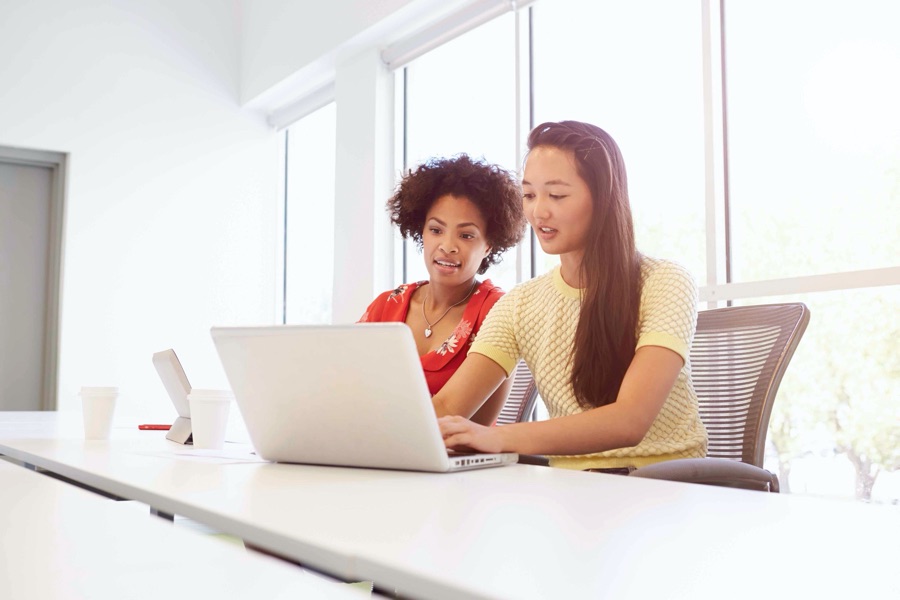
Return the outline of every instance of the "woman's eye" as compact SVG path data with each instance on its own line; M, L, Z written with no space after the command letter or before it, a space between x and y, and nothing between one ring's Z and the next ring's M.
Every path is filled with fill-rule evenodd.
M468 233L461 234L461 236L464 239L473 239L476 237L472 234Z
M434 227L430 227L429 230L429 232L436 235L440 233L440 229Z
M532 193L525 193L524 195L523 193L523 198L526 200L531 200L536 196Z
M550 194L550 198L554 200L560 200L566 197L566 195L562 195Z

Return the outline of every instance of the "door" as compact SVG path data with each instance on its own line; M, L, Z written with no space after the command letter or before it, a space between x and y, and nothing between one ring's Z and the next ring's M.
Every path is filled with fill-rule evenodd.
M0 147L0 410L51 410L56 408L56 378L58 327L59 250L61 246L60 207L57 202L60 173L58 155Z

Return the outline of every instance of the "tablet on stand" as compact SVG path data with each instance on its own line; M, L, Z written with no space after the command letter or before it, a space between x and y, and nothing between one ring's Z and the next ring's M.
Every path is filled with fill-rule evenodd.
M191 391L191 387L180 362L172 348L155 353L153 357L153 363L177 412L178 416L166 435L167 439L182 444L192 444L192 434L188 396Z

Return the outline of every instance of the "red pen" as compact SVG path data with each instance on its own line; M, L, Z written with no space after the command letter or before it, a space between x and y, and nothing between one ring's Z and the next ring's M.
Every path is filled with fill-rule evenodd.
M137 427L141 430L169 430L171 427L171 425L163 424L141 424Z

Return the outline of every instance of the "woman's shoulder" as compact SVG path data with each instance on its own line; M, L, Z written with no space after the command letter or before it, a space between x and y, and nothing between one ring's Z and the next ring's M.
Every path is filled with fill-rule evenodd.
M522 282L513 287L507 295L509 301L514 302L520 306L527 306L533 303L543 304L548 301L548 298L554 298L563 297L555 282L557 267L556 267L544 273Z
M641 295L644 303L652 303L656 302L669 303L679 298L688 304L697 302L699 291L696 280L691 272L683 265L677 261L643 256L641 260Z
M496 305L501 312L510 314L525 310L530 306L543 304L546 299L547 290L552 290L553 286L552 271L514 285L507 293L498 289L491 293L497 295L489 305Z
M419 282L405 283L400 285L393 289L382 292L376 299L386 302L400 302L410 298L417 288L428 282L426 281L417 281Z
M516 285L510 290L509 294L528 296L549 286L553 286L554 273L558 267L555 268L520 283Z
M489 279L486 279L477 286L473 296L481 296L491 303L495 302L501 297L505 295L506 291L499 286L495 284Z
M499 286L493 283L491 279L485 279L478 285L474 293L477 294L497 294L502 295L506 292Z
M427 282L425 281L418 281L418 282L402 284L393 289L387 290L378 295L370 304L368 308L360 320L360 322L371 322L387 320L396 320L397 316L396 311L404 309L409 303L412 296L416 289Z
M679 280L689 282L693 285L696 285L695 278L693 274L682 264L674 260L652 257L646 255L642 255L641 260L641 279L645 282L649 279Z
M499 300L505 295L505 291L501 288L493 283L490 279L484 279L476 288L472 294L467 306L470 318L477 314L481 315L478 319L482 319Z

